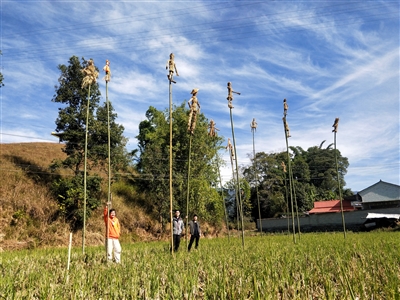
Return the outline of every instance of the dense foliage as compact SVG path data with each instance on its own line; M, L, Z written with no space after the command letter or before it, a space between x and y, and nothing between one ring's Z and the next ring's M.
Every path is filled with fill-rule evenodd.
M300 213L311 209L315 201L338 199L339 195L335 158L335 150L337 157L341 192L342 196L350 196L352 192L348 189L344 190L343 187L345 185L344 176L347 172L347 168L349 164L347 158L342 156L339 150L332 149L330 144L326 149L322 147L324 143L323 141L320 146L315 146L311 147L306 151L299 147L290 147L290 163L292 172L293 192L293 197ZM291 210L289 198L289 174L287 152L265 154L264 152L258 152L255 158L251 158L253 164L243 170L244 177L251 183L252 189L253 217L258 219L256 186L258 189L261 214L262 217L273 217Z
M89 101L87 156L88 160L87 167L87 215L100 204L100 188L101 180L100 176L88 172L95 166L108 173L108 117L110 121L110 132L111 162L112 170L117 170L125 168L129 161L125 150L126 140L123 135L123 126L116 123L117 114L113 111L113 107L109 103L109 117L108 114L107 103L99 106L101 92L97 83L92 84L87 88L82 89L81 87L84 76L81 70L89 64L83 57L81 65L77 56L72 56L69 61L69 65L58 65L61 74L58 80L59 85L55 87L56 92L51 101L62 104L56 122L56 132L59 136L61 142L65 143L63 150L68 156L63 160L55 160L51 166L54 171L62 167L73 171L73 177L60 177L54 182L52 189L59 203L60 211L71 224L73 229L77 229L82 225L83 215L83 203L84 187L83 189L85 146L87 107Z
M224 211L221 197L215 188L219 185L217 162L217 151L223 138L209 136L207 131L208 125L206 117L202 114L198 115L196 128L192 136L187 130L188 116L189 112L184 103L178 107L174 107L173 112L172 134L173 140L172 144L173 162L173 209L181 209L182 215L186 215L186 206L188 198L189 214L197 213L204 220L215 222L222 220ZM169 171L170 127L168 110L160 111L151 106L146 113L147 120L142 121L139 126L138 143L140 153L137 164L138 171L140 176L138 182L143 192L147 195L148 203L161 220L169 219L169 210L170 206L169 195ZM190 152L190 171L188 182L189 162L189 150Z

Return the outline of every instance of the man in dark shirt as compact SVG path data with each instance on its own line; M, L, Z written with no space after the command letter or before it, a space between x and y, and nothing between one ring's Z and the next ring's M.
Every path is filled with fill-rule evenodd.
M174 252L177 252L179 248L180 243L181 235L184 229L184 223L181 217L180 216L180 211L178 210L176 210L173 219L173 248Z
M188 246L188 250L189 252L191 248L194 241L196 241L195 245L195 249L199 248L198 247L201 232L200 227L200 225L197 219L198 218L197 215L193 215L193 221L192 219L189 223L190 232L191 236L190 241Z

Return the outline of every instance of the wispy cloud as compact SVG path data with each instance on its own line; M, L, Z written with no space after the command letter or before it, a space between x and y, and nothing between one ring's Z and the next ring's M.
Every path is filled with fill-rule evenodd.
M226 98L228 80L240 94L234 97L233 117L239 165L250 164L249 155L252 151L251 119L257 118L256 150L266 152L286 150L282 120L282 99L287 97L289 105L288 120L292 134L289 144L306 148L318 145L324 140L331 144L333 136L331 131L334 118L339 116L338 149L351 161L346 179L347 187L360 190L380 179L399 184L399 38L398 5L393 2L298 2L289 4L284 2L164 2L93 2L89 1L71 2L50 1L32 2L9 1L2 4L2 69L6 86L1 89L1 142L29 142L41 137L45 140L51 140L50 132L54 130L58 105L51 102L59 74L57 64L66 64L72 55L93 59L100 70L106 59L110 59L113 76L109 86L109 96L129 139L128 149L136 148L138 128L150 104L161 110L168 108L168 84L165 66L170 53L174 53L180 77L176 76L177 84L173 86L173 98L176 105L188 100L192 89L199 88L199 98L202 113L216 121L220 136L231 137L230 116ZM221 152L227 165L223 170L224 180L229 180L231 172L228 152ZM105 97L103 74L99 78L103 101Z

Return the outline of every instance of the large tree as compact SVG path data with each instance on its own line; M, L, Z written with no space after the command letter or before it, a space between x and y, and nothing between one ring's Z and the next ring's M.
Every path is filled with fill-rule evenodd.
M346 184L344 179L349 163L347 158L342 156L339 150L332 149L332 143L323 149L324 141L318 146L314 146L307 149L307 151L295 152L294 160L301 159L308 165L309 173L309 183L315 187L316 194L312 200L330 200L339 197L339 194L335 158L335 154L337 155L339 175L340 184L342 191L342 195L347 194L349 192L342 189ZM302 175L294 172L294 176L302 177ZM302 148L298 147L296 148L300 149Z
M185 106L185 102L179 106L173 108L173 150L173 191L174 207L186 212L187 197L189 201L189 214L196 213L208 221L223 220L223 206L220 196L215 188L218 184L218 173L216 161L217 151L223 139L219 137L212 138L208 136L207 131L208 125L207 120L203 114L198 114L196 127L192 137L191 150L191 158L189 184L189 198L187 194L190 135L187 130L188 117L189 111ZM169 139L170 135L168 110L160 111L150 106L146 113L146 119L139 124L138 144L140 153L137 165L140 176L139 181L143 191L147 192L149 199L149 203L161 219L169 217Z
M61 104L56 122L56 132L61 140L65 145L62 151L68 156L63 160L57 160L52 163L51 167L54 171L61 167L73 170L73 176L61 177L53 183L53 190L59 203L60 211L76 230L82 225L83 215L83 188L86 126L86 119L88 99L88 88L81 89L84 76L81 70L87 66L89 62L82 58L82 64L76 56L71 56L68 65L59 65L60 75L52 101ZM94 167L98 167L97 171L108 170L103 167L107 164L108 154L108 141L107 104L99 106L101 92L97 83L93 83L90 88L88 124L87 165L87 176ZM110 122L111 134L110 138L111 152L111 165L114 170L125 167L128 161L125 149L126 140L123 136L123 127L115 122L117 116L110 103ZM87 178L87 210L88 214L100 204L100 192L101 176L91 173Z
M338 164L340 184L343 197L352 193L349 189L342 189L345 184L344 178L349 164L347 158L342 156L339 150L332 149L330 144L327 148L322 148L324 141L318 146L311 147L306 151L300 147L290 147L290 160L292 172L293 186L293 196L298 208L299 212L311 210L314 202L320 200L330 200L338 197L338 186L335 159L335 150L338 158ZM262 217L272 217L283 213L287 210L291 211L289 197L289 177L287 156L286 152L268 154L262 152L256 153L256 157L251 159L253 164L243 170L244 177L250 182L252 189L253 217L258 219L257 204L256 185L258 187L261 212ZM281 166L283 161L285 167ZM258 180L255 180L257 174Z
M286 197L285 188L288 183L283 169L281 165L286 159L286 153L270 153L258 152L255 158L251 158L252 162L251 166L244 168L243 173L245 178L250 184L252 188L251 199L253 209L252 214L254 217L258 218L258 204L256 190L256 185L258 188L261 216L262 217L271 217L278 213L282 213L286 211Z

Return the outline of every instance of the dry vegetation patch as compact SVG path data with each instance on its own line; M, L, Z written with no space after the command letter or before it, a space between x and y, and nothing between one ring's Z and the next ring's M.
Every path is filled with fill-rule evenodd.
M14 143L12 144L0 144L0 164L1 168L0 177L1 186L0 193L0 219L2 223L0 234L2 241L2 249L7 250L39 247L40 246L60 246L68 243L69 225L57 216L58 205L50 191L50 183L59 175L73 174L67 170L63 170L59 173L53 173L48 167L54 159L63 159L67 156L62 152L63 144L53 143ZM123 226L123 232L127 239L153 239L153 231L156 226L151 218L138 206L122 197L116 196L113 202ZM86 244L91 245L98 245L103 243L104 225L102 217L102 208L98 208L87 222ZM82 232L74 232L74 244L80 245ZM106 202L106 185L104 180L102 203Z
M68 244L70 227L58 214L58 204L51 193L50 188L52 181L60 175L67 176L72 175L72 171L65 169L54 174L48 167L54 159L63 159L67 156L62 151L63 144L53 143L36 143L27 143L0 144L0 200L2 204L0 208L0 220L2 224L0 231L1 250L28 249L39 247L45 247L64 246ZM129 242L159 240L169 240L169 223L164 221L163 224L146 210L144 206L146 196L138 193L133 185L119 181L112 184L113 204L122 225L122 242ZM88 220L85 241L86 245L100 245L104 243L104 235L103 206L94 211ZM226 235L226 232L203 223L203 230L207 237L216 237L220 235ZM107 181L106 174L100 170L92 170L103 177L101 202L105 203L107 199ZM82 242L82 231L73 232L73 246L79 246Z

